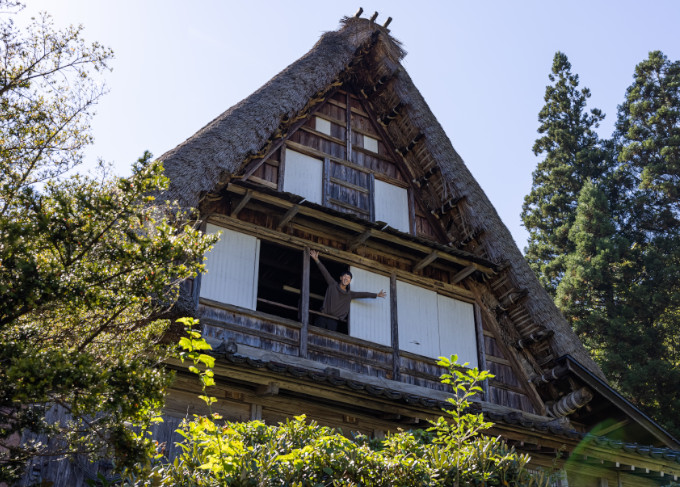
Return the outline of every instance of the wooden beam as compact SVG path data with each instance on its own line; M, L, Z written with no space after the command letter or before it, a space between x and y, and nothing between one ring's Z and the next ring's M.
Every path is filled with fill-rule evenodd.
M592 433L598 436L605 436L611 432L621 428L629 424L631 420L627 418L623 420L608 426L601 429L593 430Z
M207 219L211 223L243 233L266 239L276 240L279 244L301 249L310 244L309 240L283 233L241 220L233 219L226 215L213 214ZM435 290L440 293L468 302L472 301L473 294L462 286L446 283L398 269L397 276L401 280ZM355 264L385 275L390 275L393 269L391 266L384 265L374 260L359 256L350 252L324 246L322 250L336 259ZM439 258L451 257L443 253ZM301 214L306 208L301 206ZM382 234L376 230L376 234ZM425 250L427 247L422 246Z
M547 412L552 416L557 418L562 417L566 417L584 406L594 398L593 394L587 387L583 387L564 396L554 403L547 407Z
M479 306L484 322L493 333L496 339L496 343L505 357L513 364L513 369L519 380L524 385L525 393L538 413L545 416L546 412L545 405L534 384L530 381L528 376L517 355L517 351L508 347L504 341L500 325L496 320L492 313L486 308L482 306L483 301L481 291L474 285L469 287L473 293Z
M280 231L290 220L295 217L299 210L299 205L295 205L288 209L288 210L279 221L277 225L276 230Z
M452 278L452 283L456 284L460 282L472 274L477 270L474 266L467 266L459 272L455 274Z
M234 209L231 211L230 216L234 218L236 218L241 210L245 207L250 200L254 194L252 190L247 190L245 194L241 199Z
M259 385L256 389L256 395L261 396L270 396L279 394L280 383L271 381L267 384L263 384Z
M421 270L436 260L440 255L438 251L432 251L431 253L424 258L413 267L413 272L417 272Z
M351 252L355 251L358 247L362 245L372 236L373 230L371 229L367 229L359 235L347 242L348 247L348 251Z
M473 306L474 314L474 320L477 344L478 364L479 370L488 370L486 358L485 347L484 334L482 318L480 307L476 302ZM488 381L484 381L481 385L484 395L484 399L488 401L489 397Z
M302 206L299 213L329 223L343 227L350 230L362 232L366 230L366 226L359 223L352 222L344 218L331 215L319 210ZM413 250L428 253L432 251L431 247L409 240L400 238L384 232L380 230L374 230L371 236L393 242L398 239L398 243ZM471 265L477 270L486 274L491 275L495 274L494 269L485 265L473 262L465 258L456 256L443 251L439 255L440 259L466 266ZM289 201L284 200L276 196L264 193L256 192L257 199L264 202L287 208L295 204ZM227 190L237 193L244 193L246 188L234 184L230 184Z

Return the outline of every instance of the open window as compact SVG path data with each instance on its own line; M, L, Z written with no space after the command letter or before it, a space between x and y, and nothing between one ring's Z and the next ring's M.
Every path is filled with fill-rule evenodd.
M257 295L257 310L297 321L301 320L300 311L300 305L302 274L302 263L303 255L302 251L278 245L261 240L260 248Z
M310 260L310 296L309 313L310 311L309 321L310 325L314 326L317 317L321 315L321 311L326 290L328 286L316 263ZM340 274L348 269L347 265L323 258L322 261L324 265L332 277L339 279ZM348 323L345 321L340 321L339 326L337 331L341 333L348 334Z

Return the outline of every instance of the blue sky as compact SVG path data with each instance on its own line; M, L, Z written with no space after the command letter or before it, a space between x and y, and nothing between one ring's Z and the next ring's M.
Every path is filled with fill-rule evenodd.
M601 108L607 116L599 131L602 137L609 137L635 66L652 50L662 50L671 60L680 60L680 1L516 1L361 1L228 1L206 0L195 2L168 0L28 0L25 16L43 10L50 12L58 26L83 23L86 37L112 47L116 54L113 71L106 79L110 92L100 103L92 127L96 142L88 153L90 160L100 158L114 163L118 174L128 175L130 164L147 149L158 156L185 140L205 124L264 84L267 80L308 51L323 32L337 29L340 18L353 15L361 5L369 18L376 10L381 24L391 15L390 33L402 42L408 54L403 63L454 145L491 200L521 249L526 245L527 234L519 218L523 198L531 189L531 174L539 161L530 150L537 136L537 120L555 51L565 51L583 86L591 88L589 107Z

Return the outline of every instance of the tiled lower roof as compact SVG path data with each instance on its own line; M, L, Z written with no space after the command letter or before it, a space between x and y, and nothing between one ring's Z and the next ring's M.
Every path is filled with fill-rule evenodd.
M317 383L325 383L337 387L345 387L357 391L362 391L371 396L378 397L411 405L415 405L435 410L446 409L451 406L448 402L423 396L405 393L397 390L377 386L341 377L331 370L325 371L305 368L273 361L257 359L235 353L222 352L217 349L212 354L233 364L246 366L255 369L265 369L280 375L288 375L295 378L308 380ZM628 443L570 429L564 428L552 422L547 422L536 421L527 417L516 411L512 411L504 414L488 411L483 411L486 418L491 421L508 425L518 425L526 429L542 432L549 432L554 435L580 441L585 440L592 445L654 459L662 459L680 464L680 451L667 448L661 448L633 443Z

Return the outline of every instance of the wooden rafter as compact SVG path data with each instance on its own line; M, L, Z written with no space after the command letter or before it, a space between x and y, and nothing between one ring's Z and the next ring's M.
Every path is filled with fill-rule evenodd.
M348 241L348 251L352 252L365 243L371 236L373 232L373 229L367 229L359 235Z
M248 190L233 210L231 211L230 216L236 218L240 212L248 203L252 197L253 196L253 192L252 190Z
M475 272L477 270L472 266L467 266L459 272L452 277L452 283L456 284L460 282Z
M433 262L439 257L439 252L435 250L436 251L433 251L428 255L420 261L413 267L413 272L417 272L421 270L432 263Z
M286 213L282 216L277 225L276 229L280 231L287 223L295 217L299 210L299 205L295 205L290 207Z
M251 190L254 198L265 203L288 209L293 206L299 205L298 214L343 227L353 232L364 233L367 229L367 225L350 221L344 218L334 216L320 210L288 201L279 197L241 186L230 182L227 189L230 193L243 194ZM428 254L432 252L432 247L426 245L410 239L399 237L379 229L372 229L371 238L374 238L396 243L410 250ZM488 275L496 274L494 268L474 261L470 259L441 250L438 258L444 261L465 266L472 266L477 270Z

